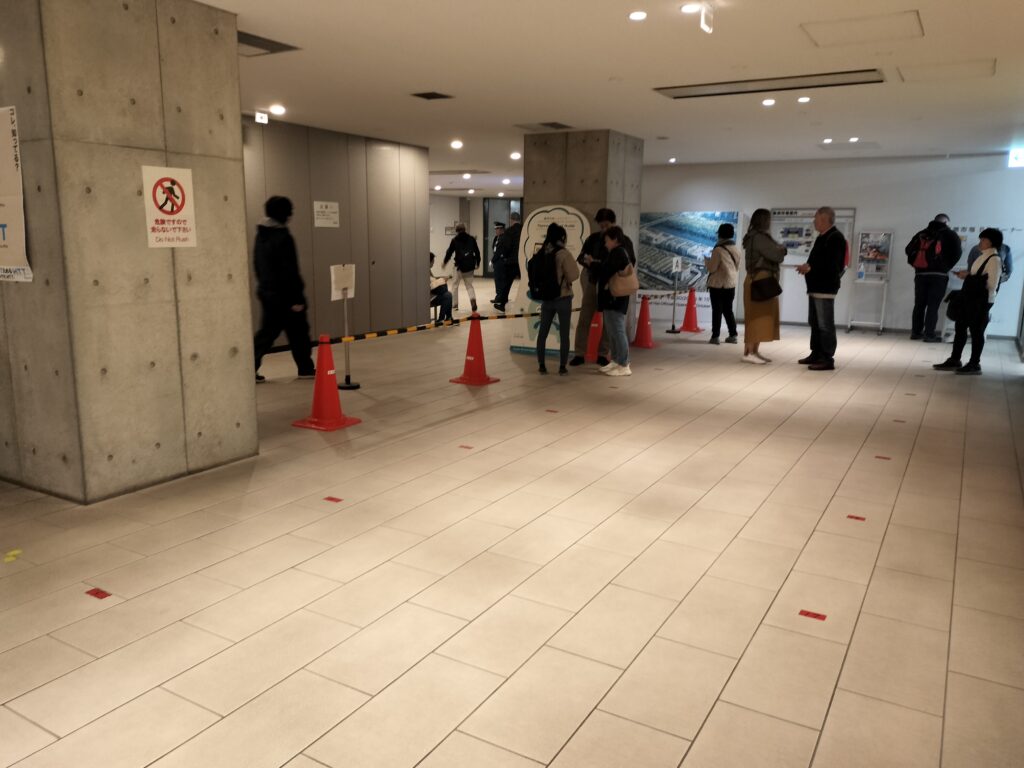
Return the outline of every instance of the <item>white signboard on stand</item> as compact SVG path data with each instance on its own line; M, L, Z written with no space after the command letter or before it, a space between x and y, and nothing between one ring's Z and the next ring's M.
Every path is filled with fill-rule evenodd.
M339 202L327 201L314 201L314 227L319 228L340 228L340 206Z
M146 216L148 243L150 248L185 248L196 247L197 239L194 200L194 189L191 169L142 166L143 196Z
M331 300L336 301L347 299L354 298L355 282L355 264L331 265Z
M0 281L31 282L33 277L27 258L20 140L17 125L15 107L0 108L0 128L3 146L0 150Z

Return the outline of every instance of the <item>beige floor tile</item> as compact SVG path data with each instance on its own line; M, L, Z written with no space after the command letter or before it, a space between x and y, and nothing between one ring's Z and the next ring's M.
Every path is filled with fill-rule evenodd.
M618 585L677 601L686 596L715 560L715 553L660 540L655 542L613 581Z
M354 634L358 628L301 609L167 682L163 687L218 714L226 715L266 691Z
M510 676L558 631L572 616L571 612L509 595L497 603L439 649L438 654L505 676Z
M818 735L818 731L721 701L715 707L682 764L683 768L805 768L810 764Z
M748 517L707 509L697 506L689 511L661 536L662 540L719 554L725 549L747 523Z
M877 567L874 572L862 610L867 613L949 632L950 625L953 582Z
M902 477L881 475L873 471L865 470L851 470L846 476L835 493L837 495L869 502L891 505L895 503L900 488Z
M724 480L699 500L701 508L750 517L766 500L776 487L773 483L742 480Z
M1024 688L1024 655L1021 651L1024 646L1024 621L1018 619L956 606L953 610L952 635L948 670L965 674L1006 685Z
M739 538L800 550L805 546L822 515L821 511L790 505L767 502L757 511L739 534Z
M59 736L63 736L98 718L224 649L228 645L227 641L181 623L176 623L67 674L10 702L7 706Z
M534 492L549 496L553 494L530 490L533 483L539 479L537 474L521 472L510 472L505 467L497 471L484 475L460 487L459 494L480 499L487 502L495 502L508 495L525 488L527 492Z
M921 711L941 716L943 711L946 664L948 649L948 636L946 632L870 615L863 615L859 621L839 683L840 688Z
M100 601L84 593L90 589L89 585L80 583L5 611L0 626L0 653L19 645L83 619L112 608L124 602L115 595Z
M1022 502L1019 490L1014 493L1007 493L997 490L971 488L964 488L961 510L961 517L968 517L1002 524L1020 526L1024 525L1024 502Z
M1017 568L1024 568L1024 528L995 523L964 517L959 528L958 557Z
M6 702L60 677L92 661L92 656L45 635L0 654L0 703Z
M788 477L781 481L776 488L767 499L769 503L792 507L800 507L822 513L837 492L840 483L840 479L824 476L797 475Z
M670 521L655 517L617 512L580 540L580 544L591 547L632 557L636 557L662 535L670 525Z
M626 765L635 768L676 768L689 746L688 741L600 711L594 711L551 764L552 768L621 768Z
M866 590L865 586L846 581L794 571L780 590L770 610L764 620L765 624L827 640L845 644L849 642L859 615ZM803 611L818 616L806 616Z
M240 554L235 555L201 571L200 574L241 588L248 588L277 574L306 561L327 550L330 545L290 535L285 535Z
M603 711L690 740L694 738L726 683L735 664L733 659L660 638L654 638L627 670L598 707Z
M413 603L469 620L474 619L532 575L539 569L537 565L523 561L497 555L491 552L485 552L454 571L411 599Z
M322 518L328 513L324 510L310 510L297 505L289 505L265 512L203 537L208 543L240 551L245 551L309 525Z
M459 728L466 733L543 763L548 763L571 736L618 677L617 669L550 648L543 648L515 673L503 686Z
M54 736L43 729L5 708L0 708L0 733L4 734L0 742L0 765L9 766L45 747L55 741Z
M864 585L868 584L878 554L879 546L878 542L872 542L826 533L816 532L812 536L796 564L794 570L853 582Z
M51 633L57 639L81 649L95 656L102 656L180 620L237 592L236 588L195 575L191 575L138 597L111 607L101 613L82 620ZM107 598L95 602L108 603L114 598ZM83 599L96 600L84 595Z
M571 611L577 611L616 577L631 560L628 556L580 545L575 545L520 585L512 594Z
M956 579L954 594L954 601L956 605L982 610L1024 620L1024 570L1020 569L960 558L957 562Z
M373 498L359 503L351 507L313 521L308 525L292 530L295 536L336 546L387 522L408 511L407 505L391 502L383 502ZM246 546L240 546L239 549L247 549L260 541Z
M942 718L840 690L836 692L813 764L814 768L859 768L866 765L875 768L935 768L939 765L942 742Z
M417 568L441 575L447 575L500 541L511 533L510 529L504 527L472 520L464 520L413 547L394 559L395 563Z
M655 518L673 523L702 498L703 491L657 482L636 496L619 510L624 513ZM596 488L591 490L611 495L616 492Z
M388 521L385 525L389 528L410 532L425 537L429 537L462 520L473 515L486 506L487 502L477 498L461 496L457 493L450 493L428 502Z
M204 510L200 510L121 538L114 539L111 543L122 548L145 555L153 555L237 523L232 518Z
M275 768L295 755L364 703L366 696L349 688L302 670L295 674L236 711L154 764L154 768L194 768L201 765L217 766L221 768Z
M135 768L146 765L178 746L216 721L216 715L160 689L155 689L46 748L19 764L19 768Z
M1024 707L1024 690L1005 686L964 675L949 673L942 758L943 768L1018 768L1024 749L1024 730L1020 726L1020 717Z
M878 566L900 571L953 581L956 546L956 536L935 531L903 527L899 525L890 525L877 562Z
M346 623L361 627L367 626L394 608L427 588L439 579L436 575L415 569L390 563L386 563L309 604L308 609Z
M892 506L836 496L830 503L816 529L823 532L853 537L879 543L885 534L891 514Z
M88 579L88 583L98 586L109 592L127 598L132 598L170 583L232 556L235 551L212 545L202 541L191 541Z
M764 625L757 632L722 695L723 700L775 717L812 728L821 729L847 649L843 645Z
M774 591L749 586L708 576L701 580L658 632L659 636L709 651L738 659L742 654L765 614L775 595Z
M293 612L310 604L338 587L338 583L318 576L290 569L189 616L186 622L223 637L238 641L266 627Z
M548 563L591 531L591 526L586 523L546 515L542 515L535 520L501 541L489 550L495 554L540 565Z
M552 647L621 668L628 666L678 604L674 601L616 586L611 584L586 605L548 644Z
M474 499L475 503L485 505L472 515L475 520L518 529L538 518L557 504L557 500L550 497L518 492L490 504L482 500Z
M334 547L297 566L297 570L313 574L339 582L347 582L356 578L422 542L424 538L417 534L385 527L378 527Z
M900 491L892 515L892 522L902 526L927 529L949 534L956 534L960 507L958 498L940 498L929 495L919 495Z
M283 768L323 768L323 764L316 761L304 755L300 754L284 765Z
M371 695L375 695L464 627L465 621L415 605L406 604L400 606L307 666L311 671Z
M736 539L724 552L709 570L706 575L767 589L777 590L785 580L799 554L799 550L755 541Z
M102 544L41 565L31 567L0 580L0 612L52 593L82 581L89 581L90 577L140 559L139 555L114 546ZM27 562L31 554L23 556Z
M437 747L428 757L418 764L417 768L501 768L540 768L541 764L456 731Z
M354 714L342 722L304 752L325 765L365 768L396 768L415 765L441 742L503 682L502 677L432 654Z

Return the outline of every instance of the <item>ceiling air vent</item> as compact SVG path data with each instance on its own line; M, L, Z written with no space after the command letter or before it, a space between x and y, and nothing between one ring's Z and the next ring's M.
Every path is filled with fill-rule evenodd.
M453 96L434 91L430 92L424 92L411 94L414 97L428 101L453 99Z
M884 74L877 69L851 71L738 81L734 81L656 88L655 91L671 99L682 99L776 92L790 90L804 90L881 83L885 82Z
M255 57L297 50L297 47L244 32L240 30L237 33L239 55L245 57Z

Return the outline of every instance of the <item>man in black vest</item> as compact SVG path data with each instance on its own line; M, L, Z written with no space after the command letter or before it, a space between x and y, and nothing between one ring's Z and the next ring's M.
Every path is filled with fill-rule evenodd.
M834 315L835 298L839 291L847 257L847 241L835 226L835 211L829 207L822 207L815 213L814 226L818 234L806 263L798 266L797 271L805 276L809 303L808 321L811 329L810 347L812 353L798 362L817 372L835 370L834 359L837 343Z

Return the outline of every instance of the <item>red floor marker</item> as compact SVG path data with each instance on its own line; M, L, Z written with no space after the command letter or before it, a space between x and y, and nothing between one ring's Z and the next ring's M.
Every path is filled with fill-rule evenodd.
M821 621L825 621L827 617L826 615L804 610L799 611L799 615L805 617Z
M325 501L333 503L341 503L344 499L332 496L329 496L324 498L324 502Z
M553 409L546 409L546 412L549 413L557 413L560 411Z
M847 518L853 520L862 522L866 521L866 517L854 515L850 514L852 515L847 515Z
M879 455L875 455L874 459L882 460L891 461L891 457L887 456Z
M104 599L111 596L111 593L99 588L92 588L85 593L98 599Z
M472 450L473 446L467 445L460 445L459 448L461 449Z

